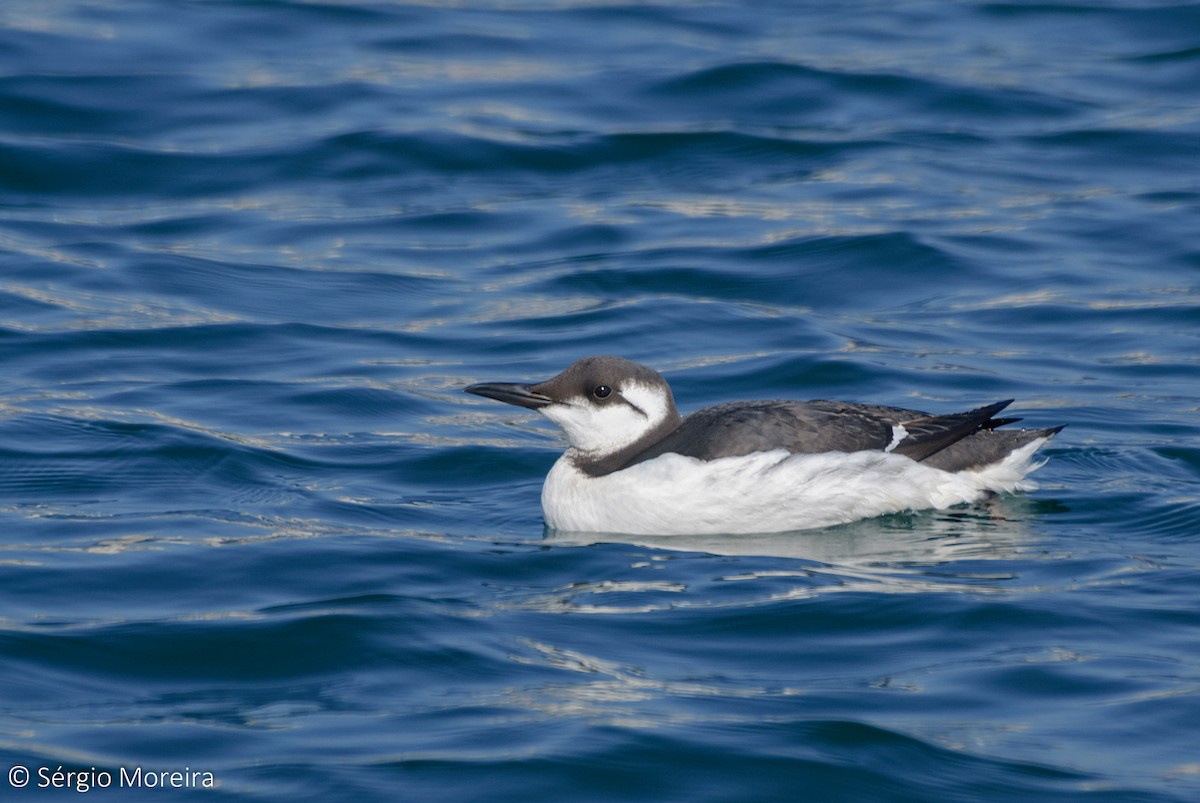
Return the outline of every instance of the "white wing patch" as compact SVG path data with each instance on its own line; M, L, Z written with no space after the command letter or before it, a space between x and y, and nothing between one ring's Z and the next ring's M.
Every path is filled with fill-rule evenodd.
M891 443L883 450L887 453L892 452L909 434L902 424L896 424L892 429L893 437Z

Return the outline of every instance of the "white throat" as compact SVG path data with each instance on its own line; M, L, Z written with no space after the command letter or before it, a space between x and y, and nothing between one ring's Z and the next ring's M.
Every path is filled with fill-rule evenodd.
M618 390L625 402L618 399L601 405L590 399L578 396L542 408L541 412L563 429L571 446L587 456L598 458L613 454L639 441L665 421L671 411L665 392L660 388L640 383L627 383Z

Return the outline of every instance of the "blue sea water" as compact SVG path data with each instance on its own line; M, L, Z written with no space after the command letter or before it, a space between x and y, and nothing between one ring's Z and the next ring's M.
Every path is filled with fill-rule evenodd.
M1035 2L489 2L5 0L0 12L0 762L0 798L87 795L219 800L414 800L1195 801L1200 793L1200 5L1146 0ZM1030 426L1070 425L1047 449L1039 490L964 507L776 536L564 539L542 528L538 489L563 442L544 419L460 392L473 381L543 379L591 353L618 353L663 371L684 410L738 398L841 398L948 412L1009 397Z

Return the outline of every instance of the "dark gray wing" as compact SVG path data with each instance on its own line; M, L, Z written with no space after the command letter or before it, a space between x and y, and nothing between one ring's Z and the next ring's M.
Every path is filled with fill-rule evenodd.
M895 438L894 426L903 426L907 434L894 448L893 452L921 461L976 433L1008 423L1016 419L994 419L994 415L1010 404L1011 399L964 413L936 415L901 408L828 401L799 402L791 401L734 402L705 408L687 417L677 429L624 464L633 465L669 452L709 460L783 448L793 453L847 452L889 449Z
M676 430L633 459L630 464L651 459L667 452L709 460L783 448L794 453L814 453L832 451L855 451L886 448L892 440L892 424L872 410L848 404L826 402L759 401L730 403L704 408L688 416Z
M963 413L929 416L899 422L907 433L893 451L918 461L922 461L956 442L985 429L991 429L1001 424L992 417L1012 403L1010 399Z

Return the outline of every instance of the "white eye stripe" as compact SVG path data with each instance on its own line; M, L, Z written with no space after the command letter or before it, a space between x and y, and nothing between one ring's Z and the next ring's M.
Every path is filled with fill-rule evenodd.
M622 397L622 400L631 408L636 412L649 420L650 417L645 410L644 410L636 404L628 400L628 398Z
M655 425L664 420L669 413L670 409L667 399L660 389L634 383L626 387L621 393L622 397L630 407L646 418L648 422Z

